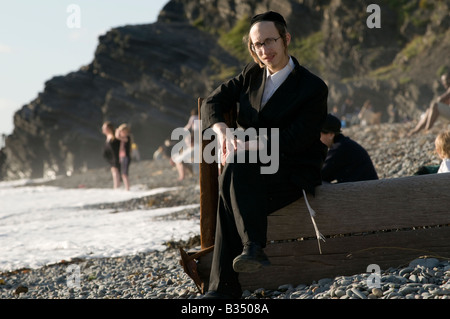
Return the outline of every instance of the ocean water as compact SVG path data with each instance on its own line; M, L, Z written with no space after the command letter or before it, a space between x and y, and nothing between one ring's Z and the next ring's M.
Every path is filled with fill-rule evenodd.
M185 240L199 233L199 221L195 219L165 220L161 217L188 208L198 207L198 205L189 205L166 208L117 212L113 209L86 209L86 205L118 202L164 192L174 188L161 188L150 190L144 190L134 187L130 191L107 189L66 189L55 187L33 185L33 181L22 180L11 182L0 182L0 272L23 268L35 268L73 258L91 258L114 257L165 249L165 242L171 240Z

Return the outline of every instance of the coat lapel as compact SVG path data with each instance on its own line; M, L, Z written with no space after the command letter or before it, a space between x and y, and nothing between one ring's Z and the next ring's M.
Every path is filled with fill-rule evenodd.
M250 101L252 106L259 112L261 108L261 104L265 86L266 78L266 68L262 68L264 69L261 69L261 74L256 77L251 85L250 94Z

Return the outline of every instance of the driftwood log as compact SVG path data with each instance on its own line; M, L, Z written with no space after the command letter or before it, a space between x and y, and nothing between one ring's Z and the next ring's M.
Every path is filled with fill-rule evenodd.
M318 242L309 212L303 198L268 216L268 242L265 251L272 264L259 272L240 274L240 281L243 289L253 290L259 288L274 289L283 284L309 284L320 279L366 272L369 265L376 264L382 269L400 266L408 263L413 259L425 256L432 256L438 258L450 258L450 174L432 174L426 175L339 184L325 184L317 187L315 197L308 195L308 202L316 213L315 221L325 240L320 242L322 254L319 250ZM202 252L196 252L196 270L205 290L207 285L213 248L217 206L217 179L218 173L217 164L200 163L200 177L201 197L200 201Z

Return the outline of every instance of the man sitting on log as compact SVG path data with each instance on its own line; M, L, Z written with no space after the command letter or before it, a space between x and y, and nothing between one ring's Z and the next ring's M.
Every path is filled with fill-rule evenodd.
M322 177L323 181L340 183L345 182L352 182L368 180L377 180L378 176L372 161L366 150L359 144L348 137L343 135L341 131L341 123L339 119L328 113L326 121L322 129L321 136L321 140L329 149L322 170Z
M212 128L216 134L223 155L222 162L224 167L219 179L219 197L213 258L210 275L209 290L204 298L239 298L242 293L238 278L238 272L253 272L270 263L263 250L267 240L267 215L289 204L302 197L304 192L314 193L315 187L321 183L320 170L326 154L326 148L320 141L320 131L327 114L327 102L328 88L322 80L300 65L296 59L288 54L288 46L291 40L284 18L276 12L267 12L254 16L251 20L248 38L248 50L255 61L246 66L240 74L219 86L204 102L201 109L202 131ZM227 132L227 127L224 114L229 112L238 105L237 125L244 130L251 128L258 130L263 128L267 130L278 129L278 134L267 136L268 144L277 143L279 164L276 172L265 174L260 171L264 164L260 161L236 161L240 145L247 158L250 158L250 143L239 144Z

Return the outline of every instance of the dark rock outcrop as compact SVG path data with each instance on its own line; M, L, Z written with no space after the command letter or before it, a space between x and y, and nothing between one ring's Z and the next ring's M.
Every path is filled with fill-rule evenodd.
M101 152L104 140L101 130L102 123L107 120L117 124L128 123L143 158L149 158L164 139L169 137L173 129L185 125L191 109L196 106L196 97L212 89L213 83L209 78L219 67L227 68L238 64L237 60L219 46L213 37L204 33L184 22L173 22L121 27L112 30L100 37L94 60L91 64L65 76L54 77L45 84L44 92L16 113L14 119L15 128L12 135L7 137L5 150L6 158L3 168L5 178L23 178L65 174L66 172L105 165ZM217 62L210 57L220 57L220 66Z

